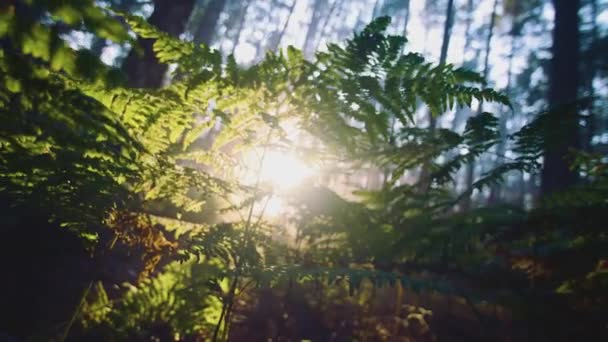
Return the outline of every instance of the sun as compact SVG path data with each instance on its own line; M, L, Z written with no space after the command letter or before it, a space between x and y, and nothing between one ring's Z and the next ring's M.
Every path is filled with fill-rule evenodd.
M288 190L300 184L310 177L314 174L314 170L301 160L291 153L283 151L270 150L264 155L260 172L260 180L264 183L271 183L277 191Z
M296 153L285 149L267 149L266 151L260 150L251 150L244 157L243 161L244 171L241 175L241 182L250 186L257 184L268 192L265 204L258 208L265 208L261 211L270 217L276 217L285 212L287 206L286 196L291 196L290 191L312 179L317 173L316 168L308 164L298 157Z

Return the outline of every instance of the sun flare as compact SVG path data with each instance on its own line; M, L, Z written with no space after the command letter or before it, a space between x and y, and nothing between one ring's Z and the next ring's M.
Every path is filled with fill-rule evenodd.
M285 197L286 193L314 177L316 173L315 167L309 165L302 160L294 153L289 151L269 149L265 152L259 151L252 151L244 157L245 173L242 177L242 181L249 185L254 185L258 180L260 186L266 188L270 187L271 191L270 197L265 205L265 214L274 218L284 212L286 205Z
M290 189L300 184L305 180L313 175L313 169L306 164L291 153L279 151L266 151L260 172L260 180L265 183L271 183L278 191Z

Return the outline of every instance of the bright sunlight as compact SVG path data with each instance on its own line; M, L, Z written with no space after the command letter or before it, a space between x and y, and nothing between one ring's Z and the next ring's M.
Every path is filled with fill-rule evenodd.
M300 184L305 180L314 174L314 170L291 153L271 150L266 152L260 172L260 180L264 183L270 183L279 191L286 190Z
M270 187L272 193L264 206L265 208L264 213L269 216L276 217L285 211L286 202L283 198L286 192L294 188L315 176L317 170L303 161L292 151L273 149L269 149L264 152L260 149L251 151L244 156L243 161L245 169L242 179L245 184L254 185L259 178L259 184L263 187Z

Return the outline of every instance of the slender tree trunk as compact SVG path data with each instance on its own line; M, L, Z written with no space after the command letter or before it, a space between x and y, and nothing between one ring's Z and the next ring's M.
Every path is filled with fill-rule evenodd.
M483 78L487 80L489 72L489 57L491 50L491 43L493 38L496 20L496 13L498 4L498 0L494 0L493 8L491 16L489 28L488 30L488 34L486 38L486 52L484 57L484 61L482 74ZM482 107L483 103L480 103L480 110Z
M467 53L471 50L472 34L472 30L471 30L473 18L473 12L474 0L467 0L467 4L466 8L467 16L465 24L465 38L462 57L461 64L465 65L468 62L466 58ZM467 109L463 108L456 112L454 119L452 123L452 130L457 131L461 123L464 119L468 111Z
M248 11L252 1L251 0L247 0L247 1L242 13L243 13L239 21L239 25L237 29L237 34L234 40L233 46L232 49L231 54L235 55L234 54L238 45L239 44L242 31L247 18Z
M335 0L332 4L327 16L326 16L323 24L320 31L320 36L315 45L314 51L318 50L323 37L325 34L328 25L333 16L334 13L337 7L341 7L342 5L342 0Z
M490 20L490 22L486 39L485 53L483 67L482 75L485 81L487 80L489 72L489 56L491 52L491 44L494 33L494 31L496 20L496 15L498 0L494 0L493 8ZM467 167L465 177L466 189L470 189L473 183L475 166L475 162L471 162ZM466 211L470 210L472 202L471 195L463 200L463 210ZM478 109L477 114L481 114L483 111L483 102L480 102Z
M279 34L277 38L273 48L272 51L277 51L289 25L290 21L292 17L297 0L293 0L291 5L289 9L289 13Z
M447 54L448 52L453 24L454 8L454 0L449 0L446 9L446 18L444 26L442 42L439 63L441 65L445 64L447 59ZM429 118L429 126L431 130L434 130L436 126L436 119L429 110L428 114Z
M265 33L263 39L257 41L255 44L256 51L255 54L254 62L258 62L263 59L267 51L273 50L274 42L274 37L278 34L279 28L279 23L276 23L275 16L276 18L275 12L281 7L283 7L283 2L278 0L265 0L270 3L270 8L274 10L264 11L264 15L265 19L268 24L261 30ZM269 29L269 23L275 23L276 27L272 29Z
M594 79L595 79L597 70L595 58L593 51L596 47L598 40L598 30L597 19L599 11L597 0L591 0L590 4L592 13L591 24L592 25L591 32L591 42L587 53L585 82L586 94L590 99L589 107L589 111L587 119L587 124L585 130L585 136L583 144L588 152L593 152L592 140L596 130L595 101L595 91L593 83Z
M507 112L503 111L502 112L499 119L499 125L500 139L497 145L496 154L499 159L498 163L501 163L506 151L506 141L508 133L507 130ZM511 88L513 61L517 36L511 35L511 42L510 51L508 59L507 80L507 84L504 91L508 97L512 89ZM489 203L493 204L498 202L500 199L502 185L496 184L491 187L491 191L489 199Z
M404 24L403 33L406 38L408 34L407 27L408 29L408 26L410 17L410 13L411 7L410 8L411 2L410 0L405 0L406 2L405 9L406 11L404 19Z
M472 27L473 17L474 0L467 0L466 11L467 15L465 23L465 38L461 63L463 65L468 65L468 61L466 55L471 49L471 44L473 40L473 35L471 27ZM471 110L467 108L462 108L457 110L455 114L454 119L451 125L453 131L458 131L460 126L465 119L471 112ZM460 176L457 179L457 184L461 184L466 183L466 179L464 183ZM465 170L465 179L466 177L466 172L468 172L468 166ZM475 64L477 64L477 57L474 57Z
M196 31L195 30L194 41L197 43L201 43L206 45L210 45L212 43L217 24L219 20L220 15L225 7L226 0L210 0L205 9L204 8L204 13Z
M157 88L162 86L162 82L167 70L167 65L159 63L152 49L154 40L138 38L137 45L142 49L133 48L123 63L123 69L127 75L127 83L129 87L144 88ZM184 31L186 23L192 11L195 0L154 0L154 10L148 21L160 30L176 37Z
M439 62L441 64L445 64L447 59L447 54L449 46L453 24L454 8L454 0L448 0L448 4L446 10L446 19L444 27L440 57Z
M406 12L404 19L403 29L403 33L404 37L407 37L407 27L409 22L410 12L410 1L406 0L406 4L405 8ZM390 144L395 144L396 139L395 135L396 129L396 118L392 116L390 124ZM385 186L392 176L392 172L390 168L383 169L384 184ZM402 48L400 53L402 54L405 47L405 44Z
M383 1L381 0L376 0L372 11L372 19L374 19L379 16L380 13L383 5Z
M354 30L354 32L361 32L367 23L368 23L367 14L365 11L359 11L355 25Z
M553 34L552 58L549 77L550 84L548 101L551 111L544 157L544 165L541 175L541 195L548 195L573 185L577 179L576 172L569 169L569 164L566 157L570 149L579 147L579 131L576 107L572 105L577 99L580 74L577 67L580 61L579 50L580 46L579 37L579 18L580 0L554 0L555 14L555 22Z
M408 36L408 27L410 16L410 10L411 10L410 6L411 2L410 0L406 0L406 3L405 8L406 12L404 18L403 32L403 36L407 38ZM404 50L406 45L404 45L401 50L401 54L403 54Z
M466 53L470 50L472 39L472 34L471 30L473 19L473 12L474 0L467 0L467 16L465 26L465 40L463 50L462 62L463 64L467 61L466 58Z
M322 12L325 7L326 1L322 0L315 0L312 12L311 21L308 26L303 48L304 56L308 57L312 57L314 53L312 50L314 46L315 39L318 33L319 28L323 13Z
M526 173L522 172L520 174L518 186L519 191L517 191L518 195L515 201L516 205L518 203L521 208L526 209L526 194L528 190L527 182L525 178L525 174Z
M448 0L446 11L446 17L444 27L439 64L442 65L446 63L448 50L451 36L451 32L453 24L454 8L454 0ZM430 174L431 161L429 160L422 165L421 169L419 185L420 187L420 191L427 191L431 185ZM429 120L429 129L432 133L436 127L437 121L432 112L428 108L427 113Z

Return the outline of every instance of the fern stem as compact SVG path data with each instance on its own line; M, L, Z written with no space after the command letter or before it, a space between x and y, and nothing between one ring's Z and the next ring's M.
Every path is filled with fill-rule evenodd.
M214 342L217 341L218 334L227 308L227 303L225 300L222 305L222 308L220 316L216 325L214 329L213 337L212 339Z
M230 287L226 301L223 303L222 312L215 328L212 340L213 342L217 341L218 336L221 325L224 323L224 331L222 335L225 340L228 337L227 332L229 328L230 316L233 305L236 292L236 288L241 274L241 263L242 259L237 257L235 263L235 275ZM257 194L261 180L262 169L271 136L274 129L272 127L268 132L258 167L256 181L253 190L254 198L250 205L245 226L243 240L244 238L245 249L251 243L252 225L253 213L255 206L255 197ZM256 223L256 225L259 223L259 219ZM260 217L263 215L263 210Z
M87 287L84 291L78 304L72 316L61 337L58 341L63 342L66 340L70 330L76 319L80 313L80 312L88 294L89 293L93 283L93 281L90 281Z

